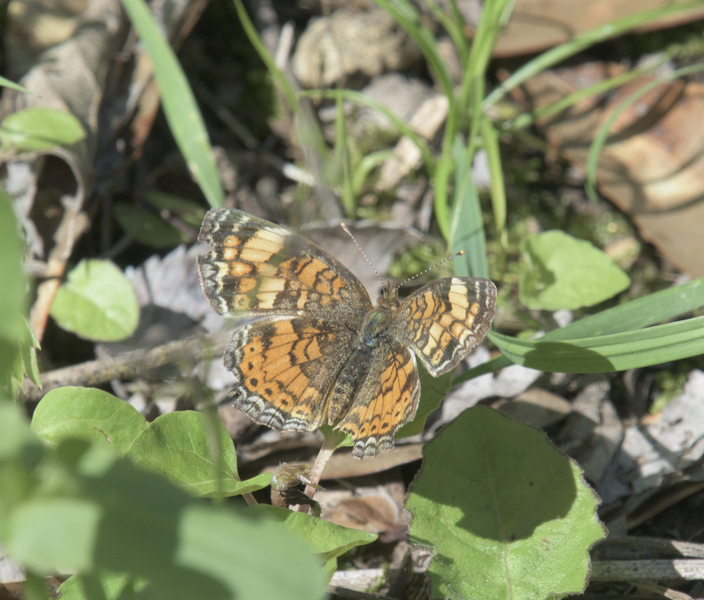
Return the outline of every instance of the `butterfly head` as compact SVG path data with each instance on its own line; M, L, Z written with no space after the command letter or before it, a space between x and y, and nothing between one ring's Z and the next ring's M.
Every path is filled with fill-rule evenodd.
M387 308L394 309L399 306L398 293L399 285L391 281L384 283L381 293L376 303L376 309L382 309Z

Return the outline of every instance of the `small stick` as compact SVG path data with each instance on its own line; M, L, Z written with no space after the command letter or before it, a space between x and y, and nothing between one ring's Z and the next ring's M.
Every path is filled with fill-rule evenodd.
M149 369L153 369L179 360L186 356L198 358L207 353L218 354L224 351L232 332L219 332L210 336L202 337L193 337L168 343L149 350L142 349L125 353L116 357L95 360L41 374L42 389L27 380L24 395L24 401L37 401L50 390L60 387L76 385L93 386L107 382L113 379L131 379Z

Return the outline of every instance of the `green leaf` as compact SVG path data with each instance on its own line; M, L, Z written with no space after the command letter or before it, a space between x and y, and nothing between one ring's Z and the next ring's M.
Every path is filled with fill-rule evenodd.
M1 284L0 301L0 368L0 390L9 380L15 369L19 350L26 337L26 325L23 318L26 309L25 280L21 265L22 253L22 245L18 235L16 219L12 209L11 198L0 188L0 280ZM5 393L0 393L0 401Z
M12 390L12 397L17 398L20 391L24 392L25 388L25 377L28 377L37 387L41 387L41 381L37 359L37 350L41 348L39 341L27 321L25 321L25 336L16 355L12 372L11 380Z
M150 471L162 473L175 483L195 496L212 496L218 493L218 467L214 455L214 446L211 441L209 428L213 425L205 414L193 411L180 411L160 416L135 440L127 456L134 460L136 464ZM219 446L222 450L220 477L220 490L223 495L229 496L252 492L265 487L271 482L272 473L265 473L244 482L240 481L236 469L236 456L234 446L228 433L219 422L214 422L214 429L219 438Z
M85 138L85 131L74 115L66 111L46 108L28 108L8 115L3 121L0 127L0 145L21 151L39 150L59 146L71 146Z
M172 133L194 178L211 206L222 206L224 199L224 194L203 119L188 81L172 49L157 26L144 0L123 0L123 5L133 25L145 47L153 65L155 78L160 91L164 112Z
M120 600L121 594L125 594L124 598L128 598L145 587L147 583L144 579L135 582L134 578L126 574L121 574L102 572L99 577L84 574L72 576L61 585L58 590L59 595L62 600L90 600L101 597L97 594L101 593L105 595L105 600ZM96 593L95 588L97 584L101 587L101 591Z
M31 433L26 415L20 406L10 403L0 403L0 461L10 459L16 456L20 456L22 449L29 445L40 446L36 438ZM0 486L0 491L10 489L5 487Z
M194 600L285 598L300 600L322 598L324 593L324 575L317 559L308 552L303 544L274 523L253 520L241 511L204 505L157 475L140 470L127 460L117 458L103 446L94 445L71 461L60 460L61 446L56 454L49 451L37 467L26 471L38 482L35 495L15 505L3 515L4 504L0 501L0 517L7 516L6 527L0 530L0 541L11 556L23 563L26 568L40 574L53 572L58 568L81 569L92 575L87 579L94 591L100 580L93 576L105 570L148 580L148 589L142 591L146 596ZM8 489L1 488L0 499L7 495Z
M130 283L112 262L101 260L83 260L68 275L67 282L59 287L50 311L51 315L63 329L70 331L83 338L98 341L116 341L124 339L133 333L138 325L139 315L139 308L135 294Z
M21 561L25 566L38 572L47 574L54 571L79 570L90 570L93 565L92 552L101 517L100 506L93 502L74 498L44 498L38 497L25 502L13 511L6 534L7 546L13 556ZM47 538L49 532L51 537Z
M530 309L555 310L563 308L574 309L599 303L626 289L630 283L628 276L604 253L588 242L576 239L560 231L551 231L540 234L529 235L523 242L522 251L529 268L524 274L520 283L520 298L522 303Z
M69 439L80 439L107 445L119 455L126 455L142 468L164 475L190 493L199 496L212 496L218 493L229 496L253 492L269 485L272 475L265 473L242 482L237 475L235 450L231 439L220 422L211 422L206 414L190 411L181 411L161 416L151 423L147 423L143 416L127 403L105 392L93 388L63 387L51 391L41 400L34 412L32 428L36 435L54 447ZM215 432L219 438L217 447L222 451L219 489L214 445L211 446L211 436Z
M354 547L371 543L377 539L377 535L359 530L348 528L302 513L283 508L259 504L249 509L248 513L256 514L281 525L283 529L292 534L306 544L311 552L321 555L324 562L338 557Z
M74 438L106 444L120 455L125 455L137 436L145 430L148 426L143 416L129 404L106 392L94 388L74 387L67 386L49 391L38 404L33 415L31 428L38 437L54 447L66 439Z
M589 572L589 548L605 536L605 530L596 517L597 497L584 482L577 464L558 452L541 432L513 422L491 409L476 406L464 412L435 440L426 446L423 470L413 484L408 506L413 516L411 531L412 541L434 547L435 555L430 567L431 598L499 600L535 600L579 593L585 588Z
M121 228L131 237L138 242L150 247L159 249L173 247L190 239L186 233L175 228L158 215L146 209L123 203L117 203L114 208L114 215Z

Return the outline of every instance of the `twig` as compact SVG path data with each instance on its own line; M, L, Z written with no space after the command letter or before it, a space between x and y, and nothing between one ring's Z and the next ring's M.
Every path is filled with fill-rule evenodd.
M91 361L45 373L40 377L42 389L27 380L24 396L24 401L37 401L50 390L60 387L75 385L92 386L108 382L113 379L132 379L147 370L157 368L177 361L186 356L198 359L206 353L219 354L224 350L231 335L231 332L219 332L210 336L194 337L165 344L149 350L139 350L128 352L116 357Z
M37 298L30 312L30 325L38 340L42 341L50 309L64 273L75 243L89 226L88 218L80 209L80 202L64 203L64 211L63 216L54 236L56 244L49 255L46 270L44 274L46 280L37 287Z
M670 560L636 560L614 561L593 561L590 582L621 581L662 580L704 580L704 559L672 559Z

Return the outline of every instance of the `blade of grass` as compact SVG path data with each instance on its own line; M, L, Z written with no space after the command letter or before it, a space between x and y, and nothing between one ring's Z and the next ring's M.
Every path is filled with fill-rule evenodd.
M649 366L698 355L704 353L704 316L682 321L616 334L567 341L521 340L490 331L489 337L501 350L503 355L515 363L546 372L591 373L618 371Z
M340 98L370 107L385 115L391 121L401 134L408 137L420 151L427 171L431 176L435 168L435 161L431 153L428 148L426 141L406 123L391 111L383 105L367 96L358 92L350 90L317 90L307 90L300 93L301 97L309 97L319 99L335 99Z
M546 333L539 341L544 342L563 342L570 343L575 340L635 331L672 318L704 306L704 277L688 283L663 290L587 317L562 328ZM453 385L463 382L489 372L493 372L510 365L511 361L505 356L500 356L467 371L453 380Z
M457 6L456 0L450 0L451 15L447 14L444 9L438 3L431 0L423 0L423 3L427 9L431 11L433 15L443 27L450 37L457 51L463 70L466 68L469 52L469 47L467 42L467 38L463 30L465 23L463 18Z
M344 105L341 95L336 98L336 109L335 128L336 130L334 151L335 161L340 163L342 170L341 201L345 215L349 218L354 218L356 214L356 199L352 183L349 154L347 144L347 139L346 120L344 110Z
M481 126L482 137L484 142L484 146L487 156L487 160L490 173L491 187L491 197L496 229L501 244L503 248L507 248L506 219L506 199L503 173L500 154L498 136L494 127L489 119L482 119Z
M489 271L485 235L482 218L481 208L477 191L473 181L469 154L459 136L455 140L453 155L455 166L455 181L453 207L451 223L450 237L448 241L451 252L464 251L464 256L453 261L454 271L457 276L489 277Z
M566 110L583 99L595 95L607 92L641 76L651 73L664 63L667 59L663 59L643 68L633 70L597 83L572 93L558 101L538 109L531 113L522 113L512 122L503 124L502 128L507 131L513 131L526 128L530 126L540 119L544 119Z
M7 87L14 90L22 92L29 95L35 95L30 91L22 86L4 77L0 76L0 87Z
M359 196L370 171L379 165L385 162L393 156L394 156L394 152L390 150L374 152L365 156L360 162L355 171L352 180L352 187L355 197Z
M375 4L390 14L417 44L439 84L444 95L452 102L453 96L453 81L437 46L437 42L432 32L426 27L420 25L420 16L413 5L406 0L396 0L392 3L388 0L374 0Z
M262 41L247 12L241 0L233 0L237 14L248 38L270 73L276 85L286 100L292 112L297 116L300 112L300 108L297 96L295 91L283 72L277 66L274 58Z
M458 98L459 111L463 112L467 109L472 87L476 85L479 79L484 84L486 72L497 37L505 26L512 11L515 0L496 0L484 3L481 16L473 39L469 57L463 76L461 88ZM477 113L473 118L479 118Z
M703 6L701 0L665 5L622 18L578 35L571 40L540 55L523 66L485 98L482 106L485 110L499 101L511 90L520 85L530 77L556 64L593 45L659 19L669 14L691 10Z
M175 140L185 159L190 171L211 206L221 206L224 200L224 194L203 119L188 81L172 49L157 26L148 8L143 0L124 0L123 4L132 23L145 47L153 65L156 82L160 90L164 112Z
M666 82L694 73L704 70L704 64L697 64L678 69L643 86L622 101L605 122L600 127L592 142L586 164L586 178L585 187L587 194L593 202L597 202L599 198L596 188L596 174L599 156L604 145L606 144L610 129L613 124L623 112L645 94Z

